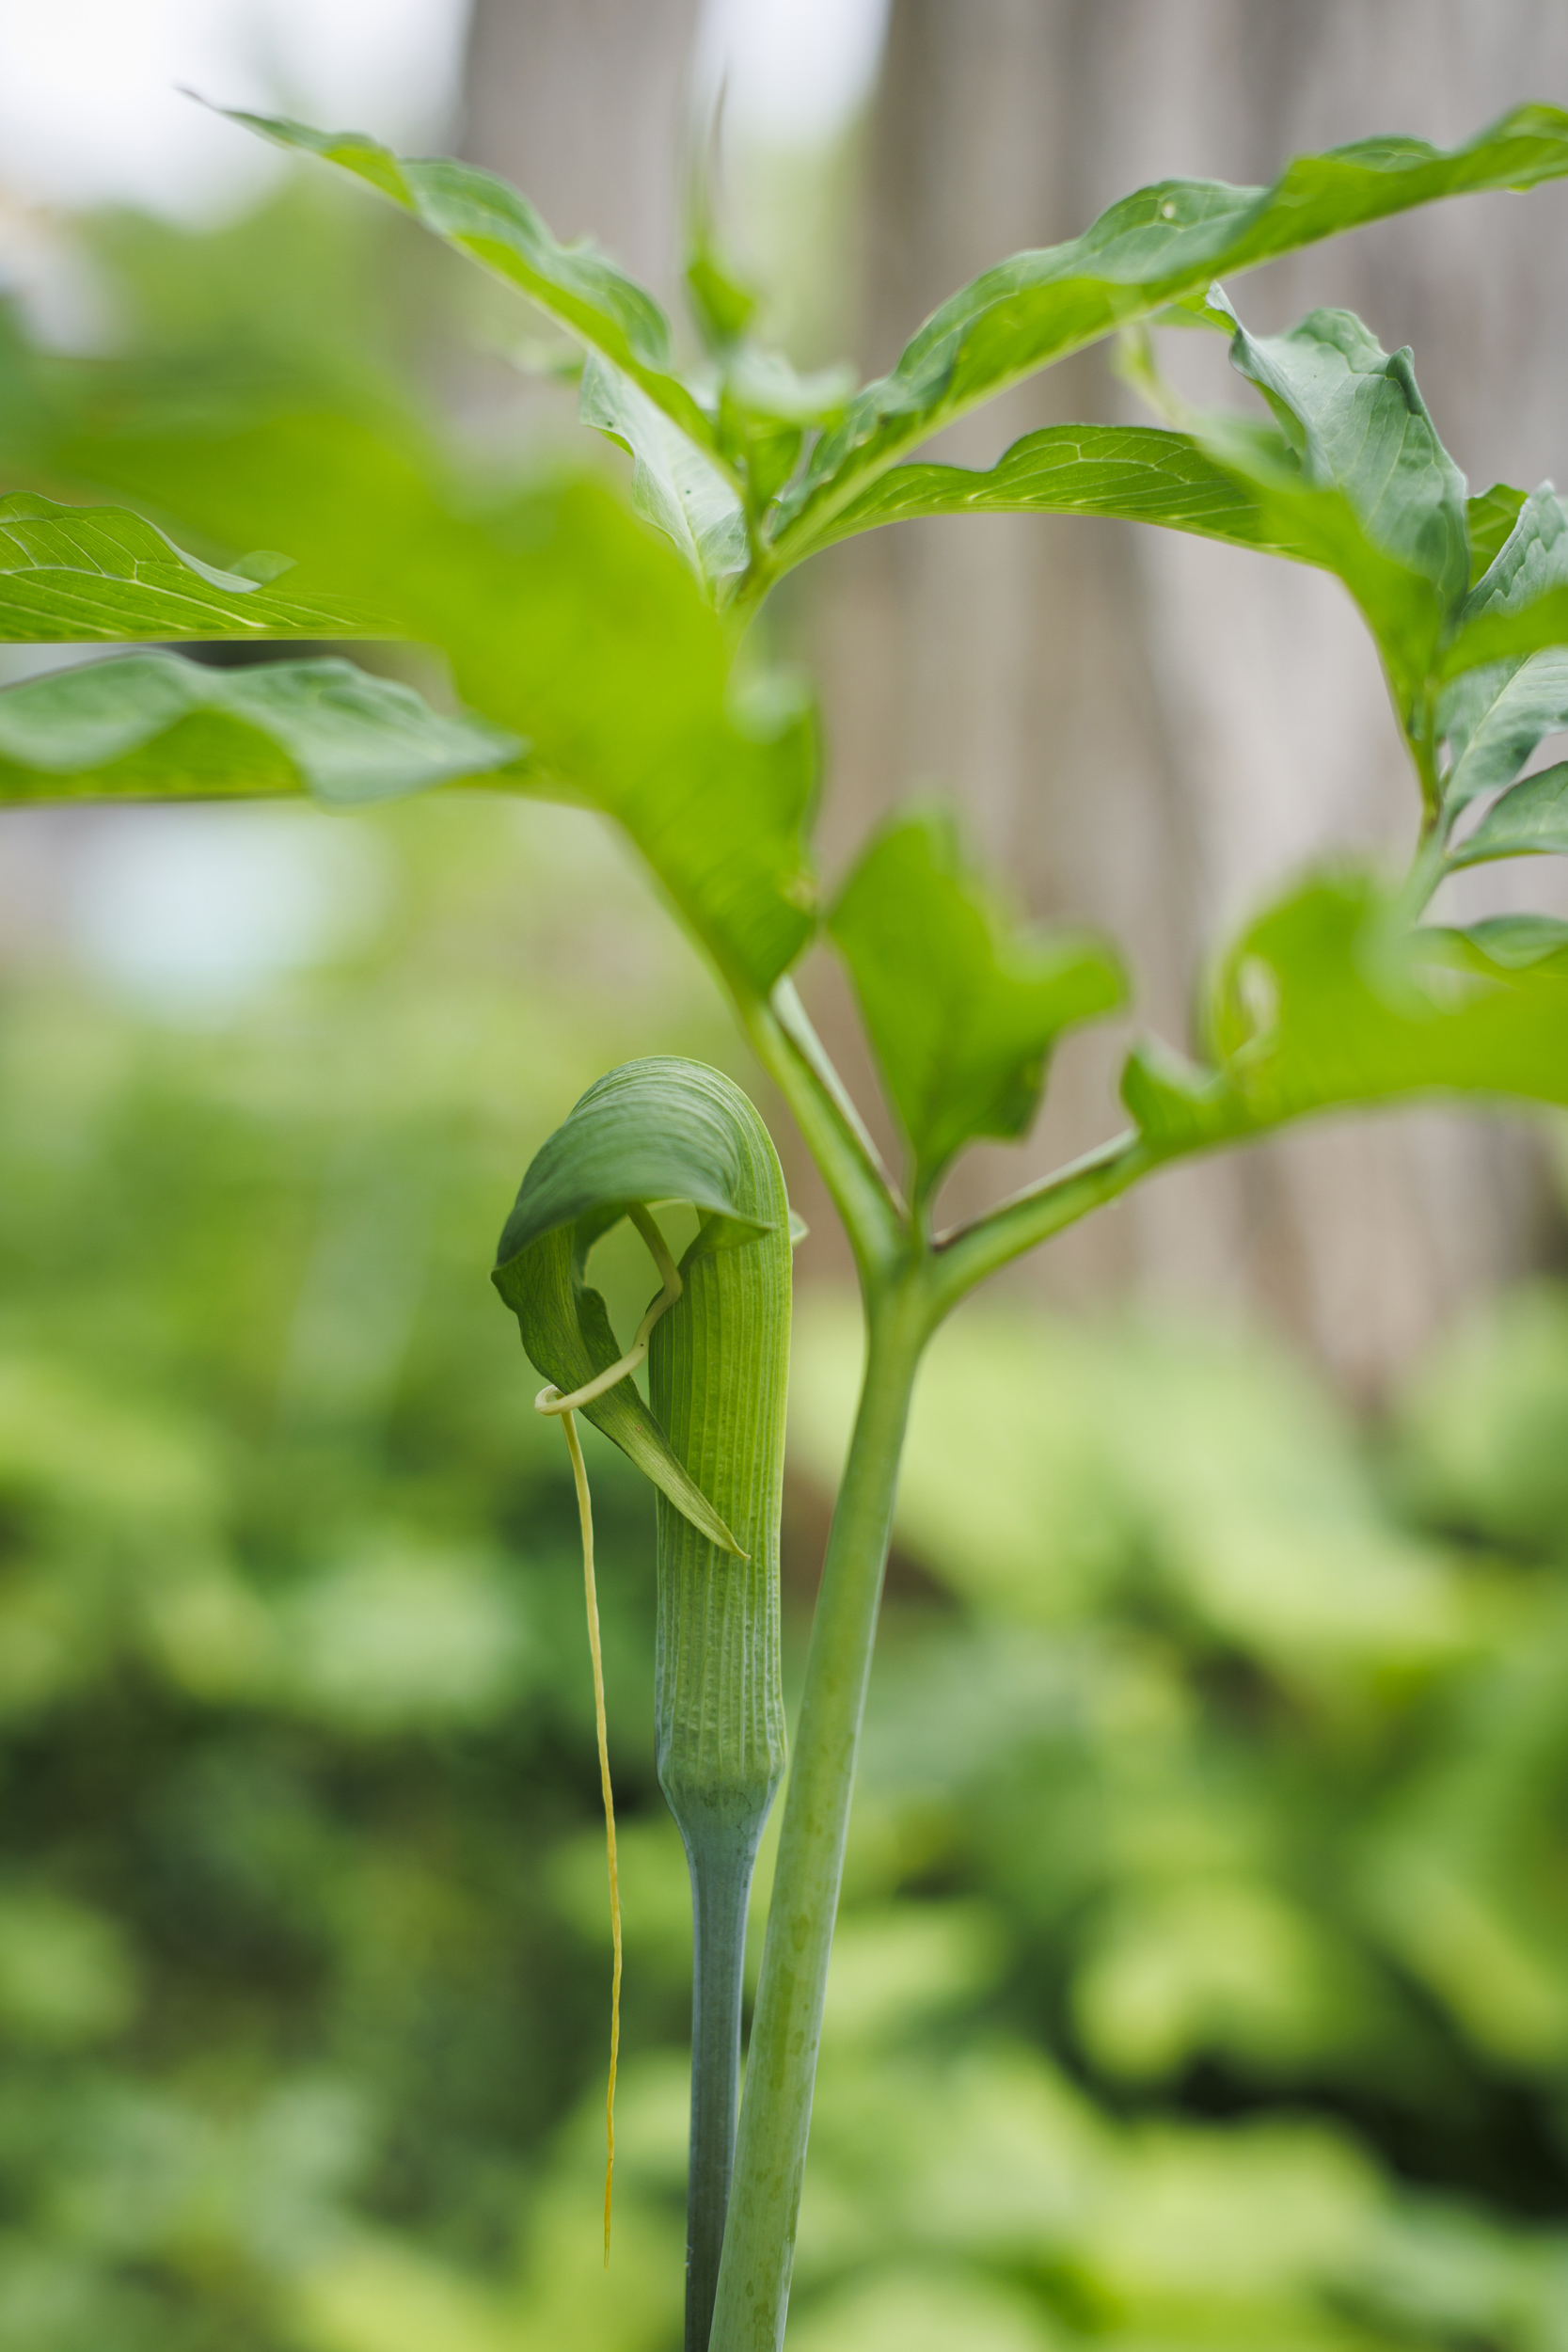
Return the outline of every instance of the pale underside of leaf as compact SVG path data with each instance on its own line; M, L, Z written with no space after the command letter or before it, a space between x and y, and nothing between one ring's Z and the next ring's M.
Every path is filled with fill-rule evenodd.
M1444 799L1450 812L1513 781L1545 736L1568 725L1568 646L1560 644L1466 671L1444 691L1438 707L1439 725L1449 745L1450 762L1444 783ZM1472 642L1480 628L1515 621L1528 624L1548 596L1568 594L1568 511L1547 484L1523 500L1509 536L1465 603L1458 643Z
M1472 833L1449 851L1446 863L1451 870L1514 856L1568 851L1568 763L1560 763L1522 780L1500 797L1486 813Z
M724 580L743 570L750 557L744 508L727 481L706 455L621 371L591 352L581 376L579 421L618 442L633 458L632 501L634 509L670 539L710 595Z
M478 719L437 713L408 685L372 675L338 658L218 669L165 653L148 651L55 672L0 692L0 798L236 798L306 790L328 804L347 807L464 780L490 782L517 765L526 750L520 739Z

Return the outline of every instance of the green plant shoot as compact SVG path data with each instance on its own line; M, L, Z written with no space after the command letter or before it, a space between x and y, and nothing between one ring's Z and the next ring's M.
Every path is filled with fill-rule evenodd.
M1174 180L1133 192L1069 243L1002 261L942 304L878 382L803 377L756 337L760 312L721 253L705 192L692 201L688 278L707 356L689 371L654 297L590 246L562 246L521 194L466 164L402 160L365 136L242 116L244 127L350 173L515 289L582 348L581 421L631 458L626 499L589 472L477 479L410 392L372 403L318 381L190 398L153 369L16 350L0 418L0 634L17 642L403 638L443 654L465 708L446 714L339 657L199 673L166 651L71 668L0 692L0 794L17 799L307 793L340 805L449 783L552 796L595 810L620 827L698 945L819 1168L855 1253L867 1325L864 1382L813 1624L737 2126L741 1936L756 1841L784 1764L775 1588L790 1237L779 1167L758 1115L727 1080L673 1060L632 1063L594 1086L529 1168L495 1271L574 1449L593 1626L591 1520L572 1416L584 1412L657 1487L658 1771L689 1854L696 1928L687 2352L779 2352L784 2329L832 1929L904 1427L921 1351L942 1318L986 1277L1168 1164L1333 1109L1437 1095L1525 1106L1568 1104L1568 927L1541 912L1456 926L1425 919L1433 890L1457 869L1568 850L1565 771L1528 764L1568 720L1568 510L1550 486L1469 491L1400 354L1345 311L1314 310L1285 336L1252 336L1227 292L1248 268L1420 203L1568 176L1568 114L1526 104L1450 151L1395 136L1296 159L1267 189ZM1407 854L1291 880L1218 955L1187 1049L1145 1037L1121 1073L1126 1126L1053 1176L948 1232L936 1221L941 1180L974 1140L1026 1131L1062 1034L1117 1006L1128 987L1116 948L1083 932L1019 925L929 807L896 812L824 909L809 844L820 748L808 697L743 640L773 584L822 548L859 532L937 515L1000 511L1132 519L1320 568L1351 596L1376 645L1414 779ZM940 428L1069 353L1113 334L1156 424L1071 423L1027 436L979 472L919 458ZM906 1157L895 1180L803 1013L790 973L821 938L844 959ZM1189 412L1160 379L1153 337L1166 324L1221 332L1254 411ZM626 1354L585 1273L594 1241L632 1216L665 1279ZM652 1212L671 1200L697 1209L699 1235L674 1271ZM650 1401L630 1375L647 1343Z
M693 2055L689 2206L687 2344L707 2344L729 2191L738 2091L746 1910L760 1836L785 1764L780 1656L779 1544L790 1317L790 1212L775 1149L754 1107L721 1073L663 1057L622 1067L594 1086L531 1163L501 1240L494 1280L517 1313L527 1352L552 1377L538 1408L563 1418L581 1514L597 1726L609 1841L616 2005L621 1952L616 1858L593 1575L592 1518L573 1411L583 1410L657 1483L657 1634L655 1664L657 1773L689 1855L694 1926ZM632 1219L658 1266L662 1283L627 1352L616 1353L602 1298L583 1279L589 1249L625 1215ZM650 1209L673 1199L699 1210L699 1230L676 1268ZM618 2009L612 2008L610 2078L607 2101L606 2251L608 2260ZM645 1354L650 1361L651 1411L629 1384Z

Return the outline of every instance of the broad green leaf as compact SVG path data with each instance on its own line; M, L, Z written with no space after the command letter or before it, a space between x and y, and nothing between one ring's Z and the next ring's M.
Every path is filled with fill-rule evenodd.
M372 675L344 660L329 659L222 669L150 651L55 672L0 692L0 799L248 797L307 790L329 804L343 806L396 797L463 779L489 780L519 760L526 747L515 737L474 718L438 715L408 686Z
M1162 1158L1256 1133L1314 1110L1448 1091L1568 1104L1568 948L1551 946L1526 962L1509 933L1407 928L1370 878L1354 877L1312 882L1266 914L1241 940L1222 966L1210 1018L1211 1067L1186 1066L1164 1048L1135 1052L1124 1075L1123 1095L1155 1156Z
M1568 853L1568 763L1561 763L1523 779L1496 802L1471 834L1449 851L1446 863L1451 870L1514 856L1554 852Z
M379 605L384 629L444 651L465 706L531 744L526 790L593 805L621 824L731 983L765 993L815 930L815 896L802 836L816 778L815 723L799 691L736 692L730 635L673 548L638 523L603 482L564 475L503 497L446 473L429 453L356 419L321 410L229 418L216 406L169 426L156 405L139 421L131 389L120 394L119 430L111 439L76 421L63 391L47 460L54 473L96 479L229 545L265 536L289 546L334 595Z
M1488 918L1468 928L1464 936L1481 949L1493 963L1506 967L1523 969L1561 955L1568 946L1568 923L1559 918L1536 914L1513 914Z
M633 459L632 507L670 539L710 596L724 580L744 569L750 557L744 508L727 480L693 442L626 375L595 354L590 354L581 374L579 420L617 442Z
M1436 722L1449 747L1449 763L1443 784L1445 805L1451 812L1513 780L1545 735L1568 725L1568 645L1559 645L1465 671L1442 691ZM1568 511L1547 485L1524 500L1510 535L1465 602L1461 637L1481 622L1528 616L1550 591L1568 592Z
M848 967L886 1088L914 1157L917 1193L927 1191L955 1152L977 1136L1013 1137L1025 1132L1038 1107L1051 1046L1063 1028L1116 1008L1126 994L1123 974L1111 949L1084 932L1020 931L1009 927L961 861L955 828L944 812L920 812L897 818L874 837L831 911L828 927Z
M730 1100L736 1089L719 1073L676 1057L652 1057L622 1066L594 1085L533 1158L502 1233L492 1279L519 1320L525 1347L533 1362L563 1394L582 1387L622 1356L601 1295L585 1283L589 1249L632 1207L685 1200L702 1212L701 1248L722 1248L779 1228L775 1161L770 1172L750 1120L737 1120ZM736 1542L677 1456L629 1377L581 1408L708 1539L733 1554Z
M1466 525L1470 549L1470 583L1473 588L1481 579L1511 534L1527 494L1498 482L1484 492L1469 498L1466 503Z
M28 492L0 498L0 642L19 643L363 635L377 633L372 612L272 585L293 567L281 557L245 559L254 576L218 570L184 552L139 516L111 507L76 507Z
M1117 203L1078 240L1002 262L955 295L920 329L889 375L864 388L781 508L778 537L793 561L875 477L951 420L1025 375L1131 322L1198 296L1215 276L1231 276L1321 239L1435 199L1472 190L1529 185L1568 172L1568 115L1551 106L1522 106L1451 151L1409 138L1381 137L1293 162L1271 188L1234 187L1213 182L1166 181Z
M966 513L1023 512L1075 514L1147 521L1252 547L1271 545L1258 500L1236 475L1218 465L1191 435L1152 427L1069 423L1033 433L1017 441L988 471L931 463L899 466L882 474L824 530L820 545L888 523L932 516ZM1277 552L1298 553L1292 545Z
M1370 543L1410 571L1431 581L1445 615L1457 608L1467 591L1469 564L1464 477L1444 450L1417 388L1408 350L1386 355L1362 323L1348 311L1319 309L1279 338L1253 338L1238 320L1230 347L1231 362L1266 398L1300 466L1304 485L1340 491Z
M717 446L711 421L673 369L670 323L654 296L585 241L562 246L526 198L501 179L474 166L443 159L405 160L361 133L323 133L288 119L222 109L232 119L285 149L315 155L354 174L410 212L429 230L523 292L553 319L620 369L694 441L711 451Z

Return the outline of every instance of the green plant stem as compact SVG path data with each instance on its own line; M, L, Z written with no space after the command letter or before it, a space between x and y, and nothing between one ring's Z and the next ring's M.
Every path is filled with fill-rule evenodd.
M943 1235L937 1244L931 1269L933 1323L944 1315L981 1280L1094 1209L1116 1198L1158 1165L1158 1156L1137 1132L1130 1131L1058 1171L1054 1176L1004 1202L969 1225Z
M868 1356L858 1414L825 1558L784 1811L749 2058L710 2352L776 2352L784 2330L828 1968L862 1720L888 1545L901 1445L918 1358L931 1326L926 1262L917 1260L868 1289Z
M719 1812L700 1822L689 1819L684 1828L692 1888L694 1955L685 2352L707 2352L734 2158L738 2096L744 1950L748 1902L762 1821L726 1819Z
M908 1239L903 1209L856 1109L821 1046L792 986L784 980L768 1001L736 995L736 1010L749 1041L784 1098L828 1186L855 1251L863 1283L870 1284L901 1255Z

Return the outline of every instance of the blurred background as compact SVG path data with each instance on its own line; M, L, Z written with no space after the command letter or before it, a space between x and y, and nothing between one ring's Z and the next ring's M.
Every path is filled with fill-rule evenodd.
M679 1050L756 1083L699 965L609 836L577 813L455 798L351 818L284 808L0 813L0 2348L26 2352L669 2352L678 2343L689 1948L683 1858L652 1776L652 1515L645 1490L602 1444L593 1459L627 1931L616 2238L607 2279L596 2248L609 1969L602 1834L571 1486L486 1268L522 1168L591 1078L638 1052ZM789 2334L799 2352L1562 2352L1568 2345L1568 1262L1563 1142L1551 1127L1420 1115L1338 1123L1161 1182L988 1293L940 1341L919 1393L854 1824ZM563 236L589 230L675 304L681 155L721 86L730 230L796 359L879 370L938 299L1001 252L1072 234L1126 187L1170 171L1265 180L1291 152L1391 128L1453 140L1519 98L1568 98L1568 19L1546 0L0 0L0 281L8 345L186 374L272 367L425 403L480 452L572 433L572 393L533 374L528 313L356 192L294 174L174 87L464 152L517 179ZM829 761L821 856L832 874L895 797L942 789L1023 907L1107 925L1138 970L1138 1018L1180 1043L1204 952L1274 883L1333 843L1396 858L1415 817L1372 658L1332 582L1193 542L1069 520L977 519L905 528L834 550L786 594L775 643L822 677ZM1446 206L1274 267L1244 290L1255 326L1342 301L1415 358L1439 428L1477 488L1568 465L1568 189ZM785 1549L786 1625L798 1665L857 1367L846 1263L783 1120L779 1143L815 1234L801 1250ZM966 1162L948 1196L961 1213L1112 1130L1116 1030L1070 1046L1036 1139ZM980 463L1037 422L1132 412L1099 351L949 434L947 454ZM874 1084L825 958L805 990L874 1118ZM1206 397L1231 397L1209 353L1180 358ZM7 680L58 657L3 648Z

